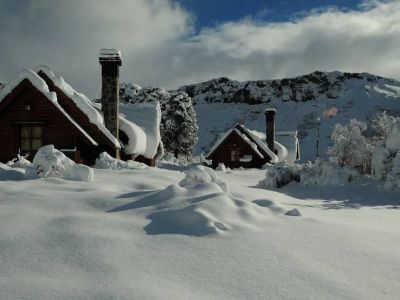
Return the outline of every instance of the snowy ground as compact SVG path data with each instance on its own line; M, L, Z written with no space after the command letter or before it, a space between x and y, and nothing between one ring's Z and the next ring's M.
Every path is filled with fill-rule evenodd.
M262 190L254 187L265 174L260 170L236 170L229 174L221 171L216 173L230 186L230 193L223 192L216 184L208 183L186 187L176 185L184 178L183 168L171 165L155 168L116 171L95 169L93 182L78 182L55 179L20 180L20 173L0 165L0 299L398 299L400 292L400 194L384 191L373 181L333 187L304 186L294 183L279 190ZM298 208L302 217L284 216L285 211Z

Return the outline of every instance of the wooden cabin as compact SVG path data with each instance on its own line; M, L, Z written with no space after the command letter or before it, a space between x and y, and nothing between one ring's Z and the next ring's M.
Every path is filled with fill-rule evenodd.
M70 100L66 97L59 102L55 92L50 92L49 88L43 79L32 70L27 70L20 73L18 77L6 85L0 94L0 149L0 162L6 162L16 157L17 153L24 155L30 153L29 157L33 158L39 148L47 144L53 144L56 148L61 150L74 161L92 164L99 153L106 151L111 153L120 147L118 141L107 137L97 128L90 124L88 120ZM61 106L63 100L65 105Z
M276 157L274 153L263 144L262 144L258 138L254 136L242 125L237 124L223 135L220 140L216 143L207 156L207 159L212 160L212 167L215 168L221 163L230 168L237 168L241 167L248 168L261 168L261 166L268 162L275 161Z
M150 121L151 129L144 128L125 118L124 141L120 140L119 135L113 135L112 131L120 132L119 120L123 117L119 115L119 100L118 93L113 92L104 96L105 100L113 102L108 107L108 115L104 115L101 106L97 106L85 96L77 92L60 77L55 75L47 66L40 66L32 70L24 70L0 91L0 162L4 163L16 157L17 154L24 155L29 154L28 159L32 160L38 149L42 146L52 144L75 162L92 165L101 152L106 152L115 158L136 159L153 166L161 143L159 129L161 114L158 102L153 104L154 113L147 116L149 118L157 118ZM118 78L118 73L108 74L109 68L103 71L103 85L110 81L114 87L110 89L117 92ZM120 56L119 52L108 51L102 60L112 64L116 58L111 55ZM108 103L103 102L103 107ZM118 109L110 109L111 106Z
M206 156L207 159L212 161L212 167L215 168L222 164L230 168L260 168L267 163L276 163L281 162L292 163L300 158L300 153L299 144L296 131L291 132L275 133L275 109L268 109L265 111L266 117L266 134L247 129L244 125L236 124L219 138ZM275 141L277 135L279 141Z

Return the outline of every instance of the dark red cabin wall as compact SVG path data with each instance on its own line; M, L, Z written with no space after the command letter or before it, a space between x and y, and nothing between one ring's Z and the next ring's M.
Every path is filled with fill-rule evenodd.
M212 157L212 161L213 163L212 167L215 168L217 167L219 163L224 163L226 167L237 168L241 166L245 167L256 168L260 168L264 164L264 160L255 155L254 151L249 144L244 141L240 136L233 132L222 142L222 143L215 152ZM252 155L253 158L251 162L246 163L240 162L231 162L231 151L235 146L241 148L241 156L248 155Z
M77 129L52 103L26 80L8 97L13 96L9 103L0 111L0 161L5 162L15 157L18 152L18 143L17 139L18 135L17 131L19 122L42 122L44 129L44 139L43 144L53 144L57 149L68 148L72 148L79 143L83 144L86 143ZM29 103L32 107L32 111L25 111L25 103ZM7 97L2 101L8 100ZM33 159L32 155L29 159ZM82 149L83 153L86 150Z

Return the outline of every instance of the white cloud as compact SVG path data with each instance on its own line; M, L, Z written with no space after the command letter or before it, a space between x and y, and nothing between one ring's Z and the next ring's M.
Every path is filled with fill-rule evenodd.
M123 53L122 79L144 85L162 85L171 88L220 76L226 76L241 80L275 78L297 75L318 70L337 70L357 72L366 71L400 79L400 1L379 2L371 0L364 2L359 11L342 11L332 8L310 12L289 22L281 23L264 23L248 18L234 22L225 23L193 33L192 23L193 17L181 7L169 0L122 0L114 1L100 0L94 1L84 0L60 1L38 0L25 1L24 5L12 6L5 0L0 0L0 40L4 42L0 67L0 79L7 79L19 69L29 67L39 63L45 63L61 74L77 88L93 97L100 85L100 69L97 59L98 50L103 47L118 47Z

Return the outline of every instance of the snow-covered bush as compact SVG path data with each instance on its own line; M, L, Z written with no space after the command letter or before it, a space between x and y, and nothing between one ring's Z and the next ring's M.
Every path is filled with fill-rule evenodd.
M85 165L77 164L73 161L67 157L59 150L55 149L53 145L47 145L40 148L37 152L33 160L31 167L27 169L27 175L35 173L40 177L55 177L69 180L84 181L92 181L94 176L91 168Z
M300 182L300 173L301 165L295 164L291 165L283 163L273 165L265 165L266 174L265 172L265 178L259 182L257 186L263 188L279 188L288 184L293 181Z
M266 167L265 178L256 185L261 188L279 188L284 186L291 182L299 182L305 185L319 185L323 186L328 185L338 185L353 181L360 176L356 170L346 167L341 167L334 163L323 161L317 161L313 162L308 162L304 164L292 164L294 165L283 164L271 165Z
M354 181L355 180L360 177L359 173L354 169L345 166L341 167L334 163L323 161L318 160L314 162L308 162L302 165L300 172L300 182L306 185L319 185L323 186L330 185L339 185Z
M133 169L143 169L148 167L148 166L142 163L130 160L126 161L119 160L110 156L107 152L102 152L96 160L95 162L95 166L93 167L100 169L122 170Z
M376 146L380 146L384 145L387 138L391 132L394 125L399 122L398 118L389 115L384 111L382 112L377 114L373 120L372 122L373 136L372 138L374 143Z
M377 115L373 122L373 128L375 131L374 140L377 146L372 156L371 167L371 173L374 178L385 181L384 185L387 189L396 190L400 190L400 182L399 178L400 172L400 118L391 117L384 112Z
M393 190L400 190L400 152L397 152L394 156L390 161L388 165L385 183L384 185L386 189Z
M222 180L218 177L213 169L200 165L195 165L190 167L186 174L185 178L180 181L179 185L183 187L188 186L190 186L203 183L207 183L212 182L217 184L223 191L228 192L229 192L229 188L227 183Z
M374 148L374 146L370 140L364 134L367 129L367 124L356 120L353 118L347 126L343 126L339 124L336 124L333 132L331 138L333 142L333 146L329 147L328 154L331 158L334 158L340 166L348 166L354 168L360 172L369 174L371 169L371 159Z
M372 122L369 132L367 130L367 124L355 120L351 120L349 125L343 126L337 124L331 137L334 143L327 153L342 166L348 166L357 169L359 172L370 175L374 178L385 182L384 186L389 189L396 190L400 189L400 182L398 178L400 174L400 118L388 115L385 111L376 115Z

